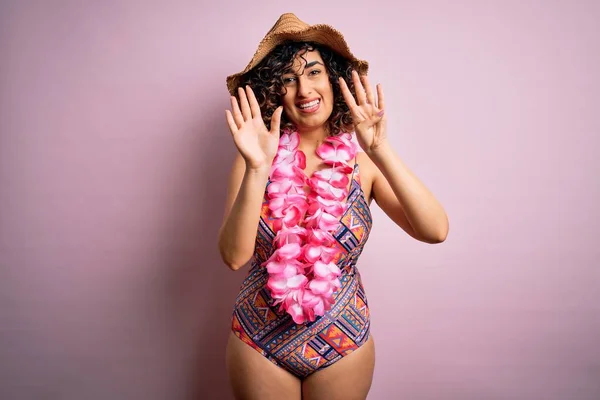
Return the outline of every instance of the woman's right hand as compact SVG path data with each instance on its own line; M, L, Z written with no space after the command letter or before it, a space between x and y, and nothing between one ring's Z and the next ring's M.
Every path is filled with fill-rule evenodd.
M247 168L255 169L270 168L273 160L277 152L280 134L280 124L283 107L279 107L274 111L271 121L271 131L267 130L262 117L260 107L252 90L248 85L245 91L241 86L238 90L240 101L240 105L234 96L231 96L231 103L232 111L226 109L226 118L235 144L246 163Z

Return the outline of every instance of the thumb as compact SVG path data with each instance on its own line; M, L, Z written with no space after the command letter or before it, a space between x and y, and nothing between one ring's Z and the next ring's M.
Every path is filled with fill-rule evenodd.
M281 118L283 110L283 106L279 106L274 112L271 118L271 134L275 133L279 135L280 129Z

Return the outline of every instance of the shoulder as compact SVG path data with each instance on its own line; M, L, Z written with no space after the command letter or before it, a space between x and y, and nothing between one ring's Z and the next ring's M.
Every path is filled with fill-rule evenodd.
M369 200L371 199L371 196L373 184L379 172L379 170L367 154L360 150L356 155L356 161L359 167L360 181L362 187Z
M371 159L369 158L367 154L360 150L356 155L356 162L358 163L361 176L361 179L366 179L371 180L375 178L376 173L378 169Z

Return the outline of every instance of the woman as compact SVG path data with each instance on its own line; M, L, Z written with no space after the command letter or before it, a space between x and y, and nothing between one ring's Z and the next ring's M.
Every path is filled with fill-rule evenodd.
M365 399L372 383L375 357L374 342L370 332L368 303L356 264L369 235L372 223L369 205L373 199L394 222L415 239L429 243L444 242L448 231L447 217L441 205L412 172L404 165L387 140L385 103L381 84L374 91L367 78L368 63L353 56L341 34L328 25L307 25L292 14L283 14L267 34L245 70L227 78L232 108L226 111L226 119L238 152L231 174L223 224L219 234L219 247L224 262L235 271L251 260L251 267L236 300L226 357L228 371L235 396L239 399ZM354 132L360 151L349 132Z

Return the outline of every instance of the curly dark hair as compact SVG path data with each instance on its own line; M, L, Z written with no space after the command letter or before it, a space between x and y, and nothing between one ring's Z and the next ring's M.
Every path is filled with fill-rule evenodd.
M333 109L326 126L329 134L333 136L346 132L351 132L353 128L352 116L342 94L338 80L340 76L344 78L353 96L355 95L355 90L351 75L353 67L351 62L325 46L312 42L286 41L273 49L270 54L266 57L255 67L241 78L241 86L249 85L253 90L259 104L265 125L270 129L270 120L274 112L282 103L282 93L285 93L284 83L282 77L292 66L297 55L303 56L306 52L318 50L324 62L333 91ZM289 121L283 112L280 127L282 131L288 129L295 129L294 125Z

